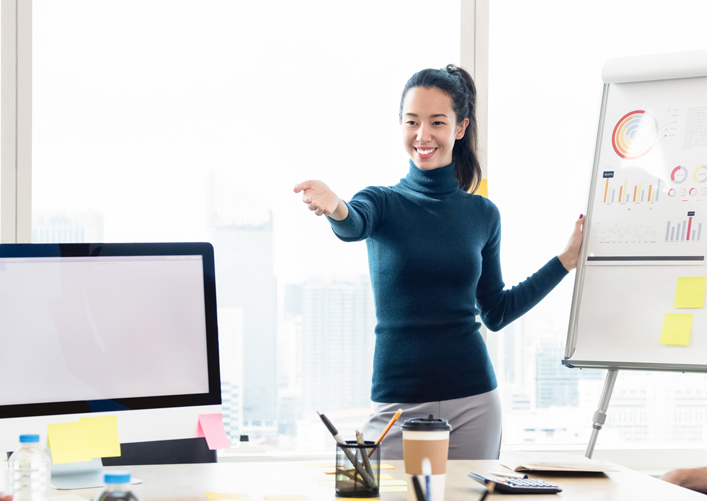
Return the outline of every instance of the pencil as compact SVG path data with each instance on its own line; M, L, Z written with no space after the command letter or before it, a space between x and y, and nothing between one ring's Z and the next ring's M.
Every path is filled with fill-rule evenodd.
M368 455L365 453L367 449L363 448L365 449L361 449L361 454L364 466L369 474L373 477L375 476L372 470ZM357 441L360 445L365 447L365 441L362 434L359 430L356 430L356 437Z
M403 411L402 409L398 409L398 410L392 418L391 420L378 438L375 443L377 446L381 442L393 425L401 415ZM372 454L374 449L371 449L368 454L369 458Z
M495 482L493 481L489 481L486 485L486 490L483 494L479 501L485 501L489 494L490 493L494 491L495 487Z

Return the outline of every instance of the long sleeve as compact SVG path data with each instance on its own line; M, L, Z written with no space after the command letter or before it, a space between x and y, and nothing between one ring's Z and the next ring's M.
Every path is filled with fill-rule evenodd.
M556 256L551 259L533 275L510 289L506 289L502 276L500 261L501 224L498 209L492 204L487 204L489 234L487 243L482 251L482 272L478 284L476 297L481 310L481 319L490 330L497 331L509 324L530 310L544 298L568 273Z
M330 224L337 237L343 241L350 242L363 240L369 237L375 229L384 209L385 201L385 197L378 188L372 187L368 187L353 196L350 202L346 203L349 211L348 215L345 219L338 221L328 218Z

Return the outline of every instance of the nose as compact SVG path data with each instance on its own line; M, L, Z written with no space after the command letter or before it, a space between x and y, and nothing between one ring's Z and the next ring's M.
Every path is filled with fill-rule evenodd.
M431 140L431 131L428 125L424 123L421 123L417 133L417 141L421 143L427 142Z

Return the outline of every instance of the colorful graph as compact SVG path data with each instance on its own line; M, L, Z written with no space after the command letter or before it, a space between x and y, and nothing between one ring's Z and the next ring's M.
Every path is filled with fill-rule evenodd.
M701 239L701 233L702 223L699 223L693 226L693 217L694 213L690 212L687 217L675 225L673 221L667 221L665 236L665 242L699 242Z
M622 158L629 160L640 158L650 151L657 137L658 131L658 124L655 118L651 115L643 110L636 110L628 113L621 118L617 123L613 131L612 138L612 145L616 153Z
M703 165L699 165L701 166L696 167L694 171L693 172L693 176L694 180L698 183L703 183L707 182L707 166Z
M676 184L681 184L686 180L688 176L687 169L682 166L677 166L672 170L671 175L671 180Z
M614 178L614 171L604 171L602 180L603 196L602 201L606 204L617 203L640 202L658 202L661 186L661 181L659 178L656 183L644 182L636 182L633 180L629 183L629 178L624 178L621 184L621 180Z

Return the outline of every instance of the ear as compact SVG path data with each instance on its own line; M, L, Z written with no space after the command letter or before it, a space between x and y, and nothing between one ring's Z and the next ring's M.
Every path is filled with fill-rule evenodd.
M465 131L469 123L469 119L465 118L461 123L457 125L457 129L455 139L458 140L464 137Z

